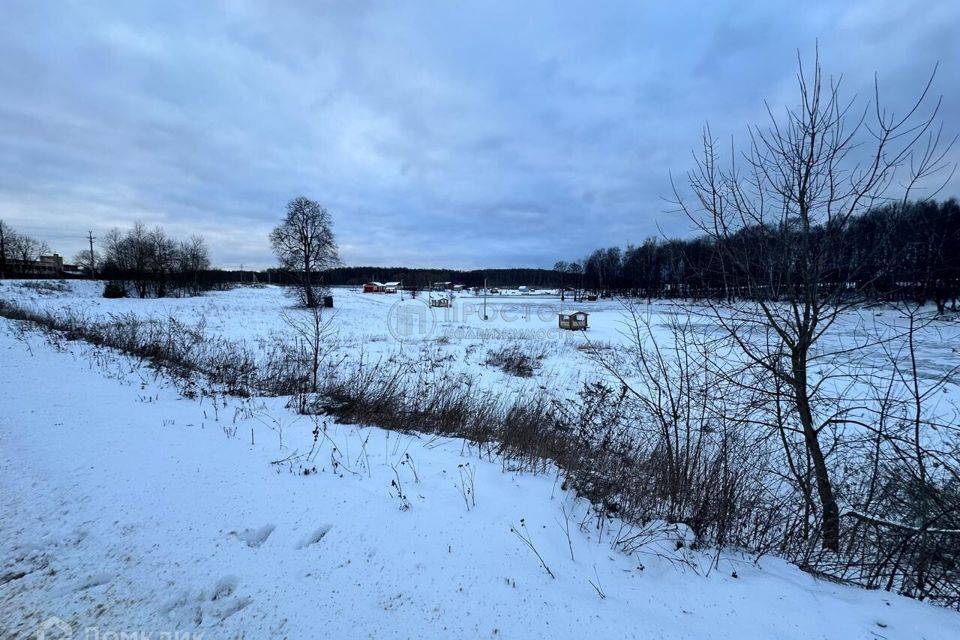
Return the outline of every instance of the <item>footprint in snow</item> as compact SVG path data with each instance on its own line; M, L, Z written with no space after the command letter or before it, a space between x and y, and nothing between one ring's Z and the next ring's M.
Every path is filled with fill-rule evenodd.
M235 576L229 575L220 579L214 586L210 600L213 601L221 600L230 596L234 593L239 582L239 579Z
M81 591L108 584L112 581L112 576L108 574L102 573L87 577L76 589L76 591Z
M198 627L215 625L234 615L251 604L253 599L247 596L234 596L240 580L235 576L228 575L218 580L210 590L183 591L160 607L160 612L170 617L178 618L186 624L192 624Z
M205 622L209 624L216 624L237 613L253 602L251 597L233 597L240 579L232 575L221 578L215 585L209 597L209 602L202 602L198 608L196 620L197 624L201 624Z
M330 525L322 525L309 535L303 538L303 540L295 547L298 549L302 549L320 542L329 532L333 527Z
M241 531L231 531L230 535L234 536L246 543L249 548L258 548L266 541L275 529L275 525L271 524L267 524L257 529L245 529Z

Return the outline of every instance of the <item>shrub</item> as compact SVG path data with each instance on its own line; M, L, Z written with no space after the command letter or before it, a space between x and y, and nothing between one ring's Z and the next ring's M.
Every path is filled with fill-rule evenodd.
M65 293L71 291L70 287L64 280L53 281L45 280L39 281L26 281L19 284L21 288L30 290L40 294L48 294Z
M127 297L126 289L123 284L115 281L110 281L105 284L102 297L110 299L124 298Z
M543 357L543 353L531 354L521 349L519 345L511 345L489 352L486 359L486 365L495 366L507 373L519 377L532 377L536 368L538 368Z

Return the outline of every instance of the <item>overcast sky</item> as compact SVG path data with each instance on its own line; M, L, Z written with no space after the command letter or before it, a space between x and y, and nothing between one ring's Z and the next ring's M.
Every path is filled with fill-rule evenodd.
M559 259L576 259L597 246L636 244L651 235L691 235L688 221L668 212L669 174L687 170L705 120L719 137L742 139L746 126L764 119L764 98L777 106L795 103L796 50L811 56L818 38L825 71L844 75L848 95L871 97L873 72L879 72L881 90L892 108L904 107L939 60L936 93L944 95L943 119L950 134L960 133L960 2L953 0L850 2L689 2L460 2L126 2L4 0L0 14L0 218L70 257L83 246L87 229L97 234L141 220L181 237L195 232L206 236L218 267L273 265L266 236L291 197L302 194L323 203L331 213L346 264L462 267L549 266ZM944 195L960 194L956 178Z

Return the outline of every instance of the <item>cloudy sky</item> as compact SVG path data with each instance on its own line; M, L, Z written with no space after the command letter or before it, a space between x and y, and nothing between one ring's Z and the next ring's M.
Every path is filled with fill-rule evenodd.
M87 229L97 234L138 221L163 225L172 235L204 234L220 267L272 265L267 236L291 197L302 194L324 203L333 216L343 259L348 264L464 267L548 266L558 259L576 259L594 247L639 242L651 235L690 235L689 223L668 209L669 174L686 171L705 120L717 136L742 138L747 125L764 119L764 98L776 105L793 105L797 50L810 56L818 39L825 70L843 75L848 94L869 97L875 70L888 106L901 109L921 88L935 63L940 62L935 91L944 96L942 115L948 133L960 133L960 3L955 0L819 2L667 2L451 1L415 2L128 2L4 0L0 22L0 218L70 256L82 247ZM954 178L945 195L960 195L960 182Z

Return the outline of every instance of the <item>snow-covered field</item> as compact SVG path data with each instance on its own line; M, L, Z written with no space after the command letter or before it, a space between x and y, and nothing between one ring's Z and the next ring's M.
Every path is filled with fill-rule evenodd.
M575 347L585 341L582 334L557 329L557 314L561 304L558 297L492 296L487 301L487 320L483 320L483 298L459 294L452 309L429 309L426 292L414 300L397 295L363 294L350 288L334 288L335 309L326 312L334 333L329 342L351 357L361 352L368 358L380 356L416 360L441 348L443 357L461 362L466 367L475 367L490 384L518 384L518 380L484 364L487 352L502 345L519 344L544 357L537 373L555 385L578 386L587 360ZM109 300L101 298L102 284L85 281L72 281L69 293L42 293L11 282L0 282L0 297L38 308L58 310L71 309L92 318L131 313L143 317L166 318L172 316L191 324L204 319L208 333L243 340L249 348L261 348L288 330L280 312L298 315L283 287L240 287L228 292L212 292L200 298L130 299ZM589 312L604 311L591 317L590 338L595 341L619 340L622 321L620 303L613 301L587 303ZM573 308L569 303L564 303L565 312Z
M458 292L451 309L429 308L426 293L413 300L395 295L360 293L356 288L334 288L335 309L325 312L332 331L328 339L330 351L343 357L415 362L429 359L469 373L480 383L501 393L547 387L561 395L577 393L582 384L605 376L600 367L588 356L587 343L600 348L629 342L630 323L623 302L616 300L576 303L561 300L555 295L504 295L483 298ZM299 316L284 288L275 286L239 287L227 292L211 292L200 298L104 299L100 282L68 281L66 292L47 292L25 287L18 281L0 281L0 298L35 308L76 311L88 317L108 318L123 314L162 319L173 317L188 323L204 322L206 333L242 340L247 348L263 350L290 330L282 315ZM918 345L918 363L921 373L932 379L950 369L960 358L960 321L937 322L925 331L927 338ZM903 323L897 311L881 308L848 314L824 339L824 348L847 348L863 340L864 333ZM488 354L514 345L534 356L538 364L531 379L519 379L486 362ZM639 302L638 311L649 320L656 335L668 336L667 323L683 311L670 301ZM557 312L580 310L590 312L588 333L561 331L557 325ZM881 353L867 351L863 358L884 361Z
M627 557L608 545L615 520L598 529L588 504L564 491L556 475L512 474L458 440L409 435L295 415L280 399L181 399L173 385L123 356L106 354L79 343L54 346L36 334L21 335L0 318L0 630L4 637L36 637L38 626L55 615L76 635L203 633L204 638L422 638L584 638L958 638L960 614L883 592L871 592L818 580L781 560L723 553L713 569L714 556L677 546L685 531L660 528L645 551ZM586 336L555 331L558 300L538 297L490 301L483 321L481 299L458 297L459 314L429 322L430 341L412 340L390 314L397 297L334 290L338 349L372 355L446 358L505 391L546 385L563 391L602 374L578 348ZM262 346L285 329L279 310L290 305L279 288L243 288L193 299L103 300L98 284L74 282L67 293L46 294L3 281L0 298L52 309L72 308L97 316L130 312L146 316L174 316L193 323L204 317L210 332ZM519 341L543 351L542 363L532 378L522 379L485 364L487 351ZM590 303L590 341L617 343L623 320L618 302ZM933 373L956 359L955 325L944 325L941 339L922 345L923 364ZM312 467L281 462L315 446ZM652 312L667 317L674 311L667 304L654 304Z

